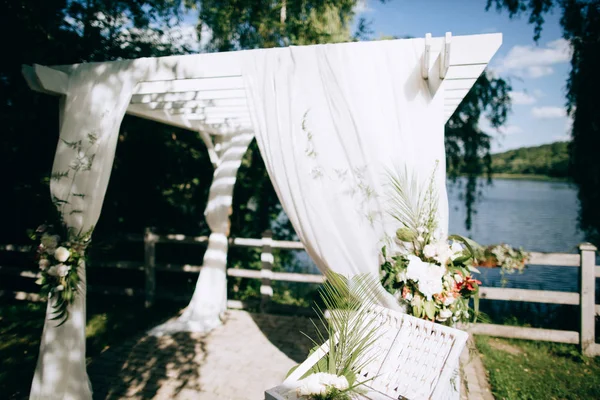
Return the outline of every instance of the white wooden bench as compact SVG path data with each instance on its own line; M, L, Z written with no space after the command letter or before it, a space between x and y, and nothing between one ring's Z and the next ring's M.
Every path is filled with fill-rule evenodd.
M366 357L373 360L358 373L358 381L369 380L364 386L368 392L359 398L376 400L391 399L426 400L431 399L436 400L457 399L460 385L458 374L459 358L468 338L468 333L452 328L420 319L375 305L369 311L377 321L379 327L377 340ZM297 400L295 392L299 380L329 351L327 342L311 355L280 385L265 392L265 400Z

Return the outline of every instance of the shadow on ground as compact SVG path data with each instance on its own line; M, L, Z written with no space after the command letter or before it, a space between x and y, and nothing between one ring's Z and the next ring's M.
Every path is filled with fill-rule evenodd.
M200 382L200 371L198 366L202 364L206 355L205 342L202 337L187 333L179 333L163 337L143 336L126 341L117 347L106 351L88 366L88 371L94 390L94 399L103 399L110 400L126 398L149 399L170 396L175 397L186 391L201 392L202 388Z
M314 335L314 327L309 318L266 314L254 314L242 311L229 310L223 325L207 334L191 333L179 333L158 337L143 335L127 340L95 357L88 370L94 393L94 399L103 400L128 399L183 399L203 400L218 399L243 400L264 399L264 391L281 383L289 369L305 359L313 343L301 332Z

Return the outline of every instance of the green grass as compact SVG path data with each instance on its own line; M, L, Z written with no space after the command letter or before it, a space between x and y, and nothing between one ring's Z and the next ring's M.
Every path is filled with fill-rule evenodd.
M25 397L29 392L39 348L39 343L44 321L46 303L10 302L0 302L0 386L1 399L19 399ZM89 361L106 349L119 343L125 339L143 331L174 315L182 305L166 304L147 310L140 301L135 301L120 297L88 298L88 321L86 330L87 342L87 357Z
M505 339L498 339L482 336L477 336L475 341L482 356L483 362L489 373L493 394L498 400L579 399L600 399L600 360L585 358L579 355L576 346L563 344ZM508 347L517 354L512 354L504 349Z

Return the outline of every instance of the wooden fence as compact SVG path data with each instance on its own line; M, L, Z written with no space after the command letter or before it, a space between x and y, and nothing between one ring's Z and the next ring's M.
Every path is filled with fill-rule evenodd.
M584 243L579 246L580 254L550 253L531 253L529 264L568 267L579 267L579 292L569 292L487 287L480 287L480 294L482 299L572 305L578 305L580 321L579 332L478 323L464 327L472 333L500 337L578 344L583 354L590 356L600 355L600 344L595 343L595 317L600 314L600 305L595 304L595 279L600 276L600 266L595 265L595 253L597 249L592 244ZM148 228L143 235L126 235L125 240L144 242L144 263L130 262L96 263L89 266L93 268L115 268L140 270L145 272L145 290L119 289L89 285L89 291L108 294L145 295L145 306L149 307L154 303L157 296L156 287L156 271L173 271L198 273L202 266L186 264L156 264L156 245L160 243L174 243L203 244L208 242L208 237L204 236L195 237L176 234L158 235ZM272 282L277 281L320 284L325 280L322 275L281 272L273 271L273 249L305 250L301 242L273 240L271 232L266 231L261 239L239 238L230 238L230 246L238 247L261 248L261 270L230 268L226 271L228 276L261 280L261 310L269 309L273 295ZM37 277L36 272L24 270L20 268L0 266L0 274L15 274L25 277ZM34 293L0 291L0 295L26 300L36 300L40 297ZM31 251L29 246L2 245L0 251ZM233 308L244 307L240 302L231 301L227 304ZM159 293L158 297L178 298L176 296Z

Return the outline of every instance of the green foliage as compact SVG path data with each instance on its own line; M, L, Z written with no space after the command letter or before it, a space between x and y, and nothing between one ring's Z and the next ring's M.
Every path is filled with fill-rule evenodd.
M571 69L567 83L566 107L573 120L572 131L572 141L569 146L570 172L579 189L580 211L580 224L590 239L600 245L600 210L597 206L600 202L600 159L597 155L597 150L600 146L600 118L597 95L600 89L600 78L597 73L600 66L600 0L488 0L487 7L495 6L497 10L507 9L510 17L528 14L530 23L534 24L534 39L539 40L544 20L544 15L557 8L561 14L561 24L564 38L570 42L572 50L571 61Z
M349 27L353 17L356 0L285 0L276 2L261 0L250 1L240 0L186 0L186 4L199 10L199 24L198 29L200 36L205 28L210 32L210 39L206 49L210 51L224 51L244 49L278 47L290 45L341 42L351 40Z
M476 336L477 349L482 353L484 365L489 373L492 392L496 399L515 400L563 399L573 400L580 399L600 399L600 360L582 358L574 345L540 342L503 339L497 339L481 336Z
M532 147L525 147L492 155L492 169L494 173L511 174L526 174L543 175L558 178L567 178L569 175L569 163L568 142L555 142L555 143Z
M310 338L316 348L326 342L330 345L328 352L307 374L322 372L346 377L351 388L357 384L356 373L373 360L365 354L378 337L378 327L375 320L369 312L377 297L378 281L370 276L366 275L357 275L350 280L340 275L329 272L320 292L323 307L316 306L322 330L315 325L317 333L317 338Z

